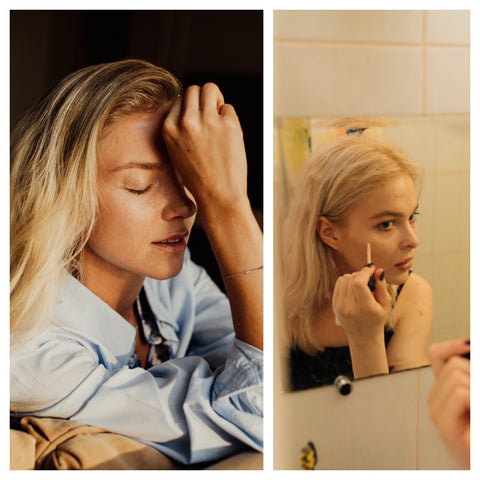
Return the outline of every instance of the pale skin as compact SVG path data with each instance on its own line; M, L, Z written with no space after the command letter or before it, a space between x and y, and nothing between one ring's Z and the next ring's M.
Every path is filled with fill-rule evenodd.
M192 86L187 89L184 96L162 105L154 113L135 113L116 121L100 143L98 168L99 214L92 235L84 251L85 285L133 325L137 326L133 306L146 277L165 279L174 277L181 271L186 247L197 210L200 215L223 276L263 265L263 236L252 212L246 191L246 159L241 127L233 107L224 103L223 95L215 84L207 84L202 87ZM237 338L259 348L263 347L263 280L262 271L246 275L239 275L225 281ZM137 330L135 351L144 365L148 354L148 345Z
M430 347L429 353L432 367L435 377L435 382L429 393L428 398L429 415L452 456L465 468L469 468L470 464L470 360L461 357L470 351L470 345L461 340L452 340L435 344Z
M418 244L415 217L418 205L413 181L406 175L401 175L371 192L347 217L341 225L335 225L322 215L318 220L317 230L321 240L332 248L336 265L339 273L331 304L320 311L314 334L323 345L332 347L349 346L355 379L424 365L428 364L427 349L431 326L432 306L432 293L429 284L419 276L408 272L413 263L414 251ZM405 284L392 313L390 296L387 291L387 282L396 286ZM395 332L386 349L384 338L384 327L389 315L393 315ZM372 266L366 267L367 242L371 244ZM372 294L367 285L371 275L375 275L376 289Z

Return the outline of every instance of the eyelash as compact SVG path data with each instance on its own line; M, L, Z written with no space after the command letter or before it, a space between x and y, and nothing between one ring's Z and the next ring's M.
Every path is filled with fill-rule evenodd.
M378 223L378 228L383 231L390 231L394 223L394 220L387 220L389 221L384 221L379 224ZM412 223L416 222L416 218L415 217L419 215L419 212L414 212L409 218L409 222ZM388 224L392 224L392 226L388 227ZM387 225L387 226L385 225L386 223Z
M126 188L129 192L135 195L141 195L146 193L150 190L153 185L153 184L148 185L145 189L139 190L128 188Z

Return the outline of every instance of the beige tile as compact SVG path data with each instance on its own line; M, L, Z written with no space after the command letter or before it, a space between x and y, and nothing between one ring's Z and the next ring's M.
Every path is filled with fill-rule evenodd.
M452 118L450 122L440 123L435 126L435 144L436 148L435 157L435 171L438 173L469 172L470 168L470 124L468 116L461 116L461 118Z
M469 48L427 48L425 59L425 113L464 113L470 111L470 66L469 59L470 53Z
M470 45L470 16L468 10L437 10L425 11L425 43L438 44Z
M365 48L330 46L320 46L276 45L274 55L274 111L276 116L297 116L380 115L421 113L421 55L419 49L411 48L395 48L379 47Z
M274 38L285 40L301 40L339 42L353 42L410 43L418 44L421 40L422 26L422 15L420 11L364 10L333 10L299 11L274 11Z
M433 289L434 277L434 270L433 265L434 259L433 255L424 254L421 252L417 252L415 258L413 269L414 272L429 282Z
M439 254L457 252L461 251L466 252L469 248L470 233L469 228L470 223L469 212L470 195L469 192L469 177L468 173L450 173L452 174L437 175L435 181L435 202L434 223L435 227L434 242L434 253Z
M435 334L431 336L433 341L437 341L440 336L444 336L445 332L448 331L449 338L463 338L469 325L470 313L470 265L468 253L454 253L450 254L438 255L433 265L434 278L433 285L434 316L432 329Z
M282 457L278 456L275 461L275 468L280 469L300 468L300 451L310 440L314 443L318 456L317 469L412 469L415 463L416 407L416 381L415 372L410 371L390 375L356 381L350 394L346 396L341 395L331 386L286 395L284 399L289 405L284 404L281 411L285 419L275 418L275 422L282 421L288 423L290 429L282 429L283 438L275 437L281 444Z
M470 324L462 321L457 324L442 329L438 328L434 329L430 337L430 344L441 342L448 340L455 339L467 339L471 337Z
M422 116L419 118L425 118L424 122L419 122L411 123L409 118L405 120L401 123L390 127L383 127L384 135L385 139L399 146L404 151L406 155L422 165L427 174L434 172L434 158L435 148L434 144L435 138L435 128L430 118Z

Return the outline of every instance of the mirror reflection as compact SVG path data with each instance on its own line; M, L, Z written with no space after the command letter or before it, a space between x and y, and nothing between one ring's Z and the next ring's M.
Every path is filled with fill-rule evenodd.
M428 365L428 344L454 335L468 337L468 313L457 316L456 332L436 316L432 326L433 299L432 286L445 290L452 276L448 266L443 271L451 276L443 286L433 275L438 269L435 258L440 255L445 268L445 254L439 241L431 241L438 229L432 221L438 219L435 209L436 192L442 183L438 170L442 162L438 144L445 140L438 134L447 132L458 137L456 144L468 142L468 119L453 115L449 118L408 118L398 119L372 118L328 120L322 119L282 119L277 128L281 154L277 156L277 175L281 176L275 203L281 212L276 225L282 277L280 287L284 325L287 389L298 390L332 384L340 374L355 379ZM463 264L452 274L468 288L468 244L463 254ZM468 199L462 209L467 221L458 227L460 248L465 247L465 239L468 235ZM468 187L468 171L452 191ZM468 160L455 158L457 171L468 164ZM456 154L462 156L461 147Z

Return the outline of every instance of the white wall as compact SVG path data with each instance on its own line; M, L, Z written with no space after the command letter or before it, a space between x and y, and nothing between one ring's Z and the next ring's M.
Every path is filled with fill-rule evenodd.
M452 460L428 416L426 398L433 381L431 368L424 368L419 370L403 372L388 376L366 379L355 382L351 393L344 397L332 386L287 394L276 405L274 468L282 470L301 469L300 457L302 449L311 441L315 445L318 461L315 469L394 470L417 470L458 469L458 465Z

